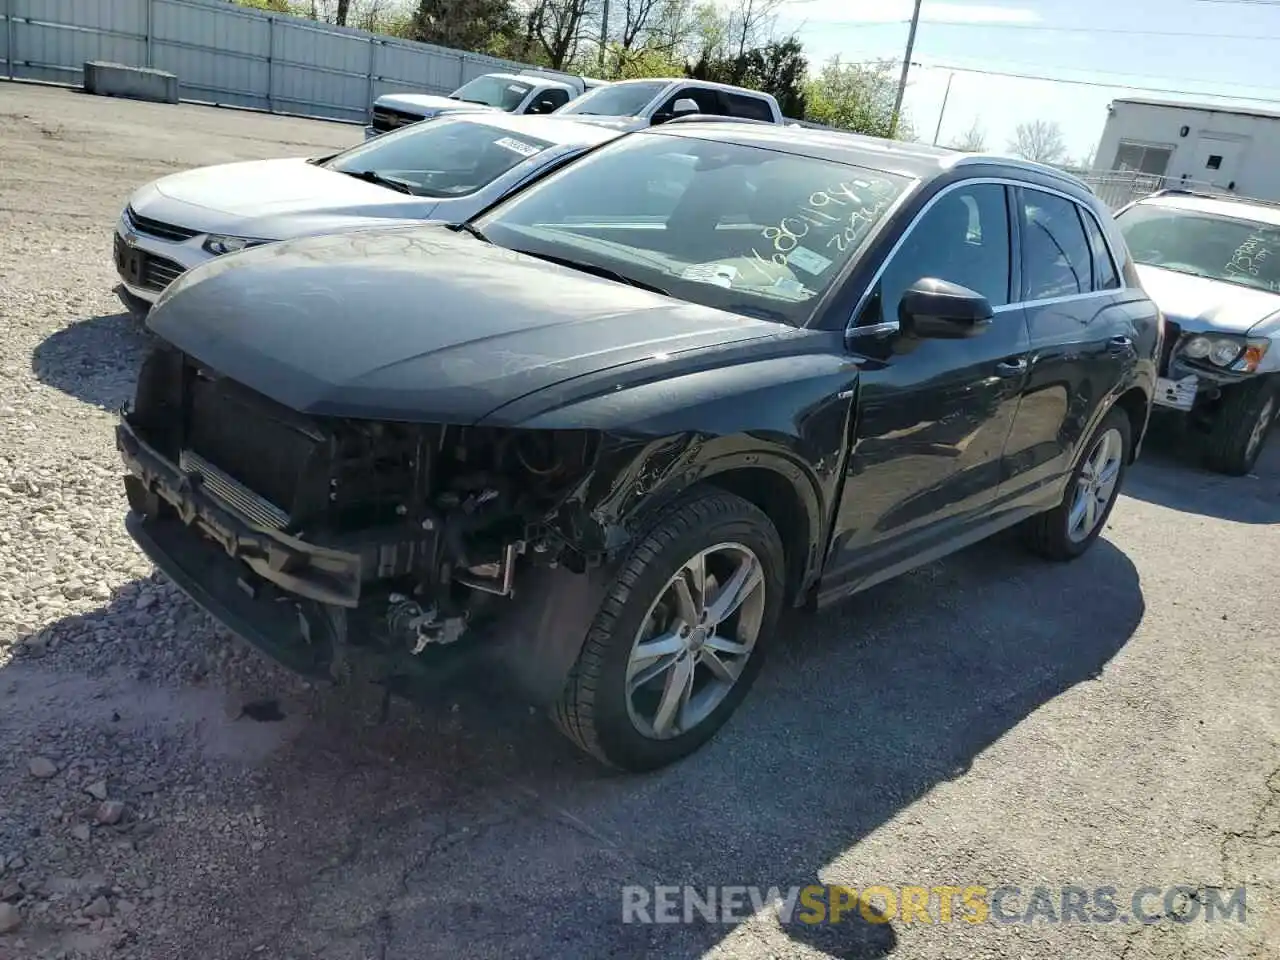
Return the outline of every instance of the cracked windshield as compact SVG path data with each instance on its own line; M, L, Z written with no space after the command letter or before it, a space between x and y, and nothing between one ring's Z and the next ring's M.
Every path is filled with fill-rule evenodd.
M870 169L756 147L661 134L639 136L576 164L483 219L478 226L494 243L717 308L801 326L862 242L912 181Z
M1280 228L1252 221L1192 212L1151 204L1133 207L1118 217L1118 222L1134 258L1138 263L1272 292L1280 292Z

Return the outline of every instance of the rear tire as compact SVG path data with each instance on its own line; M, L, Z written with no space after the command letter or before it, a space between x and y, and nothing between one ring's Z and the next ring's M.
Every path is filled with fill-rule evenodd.
M781 538L769 518L751 503L731 493L708 488L690 493L662 512L626 557L609 588L551 717L573 743L609 766L633 772L653 770L682 759L711 739L741 702L761 669L764 651L783 605L785 557ZM739 598L731 613L715 625L731 594ZM697 571L703 571L704 595L698 599Z
M1027 521L1023 529L1025 541L1030 549L1048 559L1064 562L1081 556L1091 547L1103 530L1121 490L1131 454L1131 425L1128 415L1121 409L1113 407L1089 438L1084 455L1070 477L1062 501L1058 506Z
M1241 384L1224 391L1222 400L1211 424L1204 448L1204 463L1210 469L1226 475L1239 476L1248 474L1256 464L1280 409L1276 379L1272 375L1251 383Z

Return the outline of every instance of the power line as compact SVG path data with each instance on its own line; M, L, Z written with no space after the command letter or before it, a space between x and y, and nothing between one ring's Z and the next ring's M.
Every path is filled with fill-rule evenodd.
M1085 72L1103 76L1126 77L1134 77L1158 80L1171 78L1163 78L1146 72L1120 71L1101 69L1060 67L1059 69L1073 70L1077 72ZM1273 89L1253 84L1247 84L1234 81L1222 81L1204 78L1193 78L1181 77L1176 79L1182 82L1203 83L1222 86L1254 90L1263 89ZM1035 67L1041 65L1017 60L997 57L993 58L984 58L983 62L990 62L1015 66ZM1067 82L1066 78L1055 78ZM1280 97L1280 88L1276 92Z
M1196 2L1244 5L1260 6L1265 7L1280 7L1280 3L1275 0L1196 0Z
M1147 88L1125 83L1112 83L1101 80L1088 80L1039 74L1028 74L968 67L950 66L944 68L970 72L1093 86L1132 89L1151 89L1156 92L1185 92L1199 96L1232 97L1239 99L1252 99L1261 102L1280 102L1280 89L1231 81L1222 81L1204 78L1178 78L1178 80L1251 90L1275 90L1275 97L1251 97L1228 93L1218 93L1207 91L1182 91L1155 87ZM1088 72L1101 76L1146 78L1155 80L1170 79L1144 72L1103 70L1064 67L1060 69ZM860 65L873 65L879 63L902 64L901 57L886 56L859 61L841 61ZM1007 64L1013 66L1035 67L1040 65L1024 61L1001 58L984 58L983 63ZM912 66L931 66L918 61L912 61Z
M1101 88L1215 98L1274 104L1280 99L1280 90L1275 97L1260 97L1170 88L1142 87L1119 83L1110 83L1014 72L983 69L950 64L934 63L926 63L915 61L911 65L925 68L951 70L958 72L1007 77L1028 80L1035 80Z
M1216 33L1207 33L1196 31L1170 31L1135 29L1047 26L1032 24L1005 24L922 20L921 25L931 29L946 28L1024 30L1042 32L1077 33L1089 35L1122 35L1164 37L1192 37L1200 39L1271 40L1280 40L1280 35L1251 35ZM828 22L833 24L869 27L898 26L909 24L909 20L876 21L840 20ZM1196 2L1229 2L1229 0L1196 0ZM1280 0L1273 4L1267 4L1280 7Z

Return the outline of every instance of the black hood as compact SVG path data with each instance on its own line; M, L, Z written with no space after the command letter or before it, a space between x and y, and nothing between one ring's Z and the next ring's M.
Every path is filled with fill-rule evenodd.
M786 333L789 327L684 302L519 254L433 224L312 237L259 247L209 263L183 276L152 312L147 324L155 333L207 367L299 411L320 415L430 422L473 423L507 402L572 378L638 362L662 365L672 354Z

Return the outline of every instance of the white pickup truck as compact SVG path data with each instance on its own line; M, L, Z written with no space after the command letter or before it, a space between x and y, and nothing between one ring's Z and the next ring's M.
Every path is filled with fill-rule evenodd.
M624 130L632 130L666 122L679 116L697 114L749 120L782 125L793 122L785 119L775 98L766 93L730 85L690 79L651 78L612 82L576 97L555 111L556 115Z
M584 93L607 82L563 74L549 74L536 71L525 71L518 73L491 73L474 78L446 96L423 94L388 94L378 97L373 104L371 122L365 129L365 140L404 126L447 113L486 111L501 111L517 114L548 114Z

